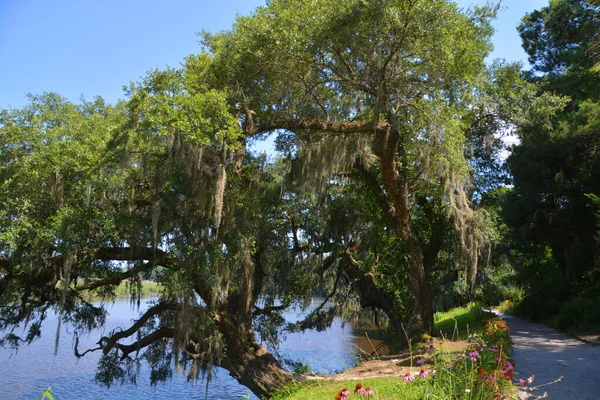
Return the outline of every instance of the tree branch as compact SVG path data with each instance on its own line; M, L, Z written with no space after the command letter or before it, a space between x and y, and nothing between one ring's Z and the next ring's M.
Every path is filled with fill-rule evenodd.
M278 120L262 123L246 130L246 136L254 136L263 133L282 129L293 132L300 131L306 131L327 132L343 134L364 133L370 133L387 132L389 128L389 124L385 122L374 123L365 121L339 122L327 121L316 119L288 119L284 120Z
M164 311L171 310L176 310L179 306L175 303L160 303L148 309L128 330L118 332L109 337L102 337L98 342L102 347L102 342L106 342L103 348L103 353L106 354L114 347L118 345L118 341L132 335L136 332L151 318Z
M147 346L161 339L168 338L175 338L175 330L171 328L162 327L152 333L129 345L125 345L117 343L113 346L123 353L120 359L125 359L130 353L138 351Z
M112 285L116 285L120 284L124 280L130 278L141 272L145 272L153 268L153 265L150 263L143 263L128 270L117 274L108 278L95 280L92 282L86 284L78 285L74 290L80 291L89 290L93 290L103 286Z
M90 352L102 350L103 354L107 354L114 348L122 349L128 347L117 342L120 340L129 337L135 333L151 318L162 312L172 310L177 310L178 306L176 303L172 303L162 302L148 309L131 327L126 330L117 332L109 337L103 336L98 342L99 347L87 350L82 353L79 353L78 348L78 338L76 339L75 346L75 356L79 358ZM141 347L145 347L152 342L150 342ZM149 337L153 335L148 335L144 339ZM134 347L135 344L129 345ZM142 339L136 343L141 342Z
M371 192L375 198L380 208L388 220L388 221L392 222L396 220L396 218L393 210L393 206L390 205L383 189L379 184L376 179L374 175L367 170L362 164L356 163L355 167L357 171L358 171L364 182Z
M114 247L110 248L102 248L96 251L94 255L96 260L107 261L136 261L149 260L150 262L140 264L128 270L103 279L96 280L87 284L79 285L76 288L77 291L92 290L102 286L119 284L124 280L133 277L138 273L148 271L158 265L168 268L173 264L174 260L165 252L159 249L145 248L119 247Z

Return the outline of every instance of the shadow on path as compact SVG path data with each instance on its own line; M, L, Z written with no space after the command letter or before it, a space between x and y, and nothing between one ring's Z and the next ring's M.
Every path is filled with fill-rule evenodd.
M514 359L516 363L517 379L527 379L530 375L535 375L534 386L554 381L560 377L564 377L561 382L541 387L532 393L538 396L547 391L549 399L571 400L600 399L600 346L596 346L582 342L568 335L550 328L542 324L529 322L512 316L499 314L509 324L514 344ZM525 394L522 398L528 398Z

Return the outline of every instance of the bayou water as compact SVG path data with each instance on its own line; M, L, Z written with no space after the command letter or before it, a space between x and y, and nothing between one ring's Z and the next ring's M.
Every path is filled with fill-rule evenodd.
M167 399L259 399L229 375L226 370L215 368L212 382L199 381L194 384L187 382L184 374L175 372L167 384L150 385L149 369L142 367L135 384L118 385L107 388L92 382L100 354L90 353L78 360L74 354L71 327L62 323L58 352L54 356L56 328L58 320L56 315L49 315L42 326L42 336L28 346L24 345L16 352L0 347L0 398L4 400L29 400L39 398L43 390L51 387L55 400L104 400ZM338 318L327 331L288 334L280 347L282 357L304 362L312 372L332 374L354 366L356 362L355 330ZM80 338L79 350L95 347L99 337L117 327L127 327L135 317L147 307L144 303L139 310L126 299L118 299L107 306L109 314L105 328ZM295 321L303 315L302 311L291 311L285 315L288 321ZM314 299L314 306L319 305L319 299Z

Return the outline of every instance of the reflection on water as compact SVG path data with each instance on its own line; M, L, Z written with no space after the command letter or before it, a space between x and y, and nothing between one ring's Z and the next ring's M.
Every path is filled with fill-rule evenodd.
M22 346L16 354L9 349L0 348L0 398L4 400L28 400L38 398L44 389L51 387L55 400L158 399L172 398L177 399L235 399L248 398L249 390L239 384L225 370L217 368L207 389L206 382L199 382L193 385L187 382L184 374L174 374L172 379L165 385L149 386L149 370L142 368L138 375L137 386L127 385L108 388L92 383L100 353L90 353L78 360L73 353L72 331L64 323L61 329L61 338L57 355L54 357L54 342L57 325L57 317L49 314L42 327L42 337L35 341L29 346ZM342 327L342 322L338 317L330 329L324 332L311 332L288 334L280 349L281 356L308 364L310 370L320 373L333 373L354 366L356 348L352 343L353 335L352 329L348 326ZM108 306L109 317L105 328L80 338L79 350L96 347L95 343L101 335L119 326L127 326L139 311L132 309L129 300L120 299ZM292 311L286 315L286 320L296 321L302 313ZM258 399L251 394L251 399Z

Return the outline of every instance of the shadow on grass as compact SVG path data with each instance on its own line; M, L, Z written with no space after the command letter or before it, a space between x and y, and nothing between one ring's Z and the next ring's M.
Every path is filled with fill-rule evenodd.
M490 317L490 313L484 309L480 304L471 304L466 307L456 308L446 312L436 312L434 318L434 331L441 332L445 336L452 336L453 339L465 338L474 333L481 334L484 321Z

